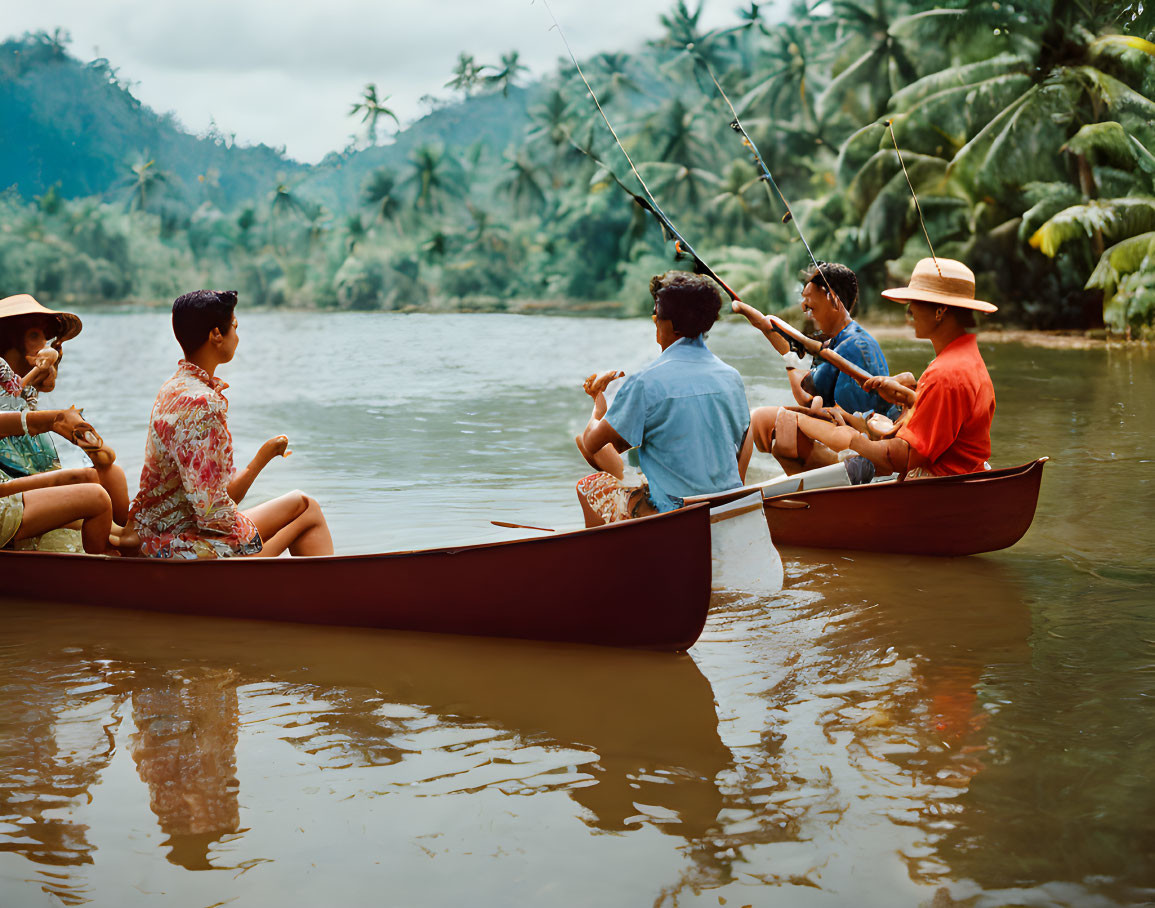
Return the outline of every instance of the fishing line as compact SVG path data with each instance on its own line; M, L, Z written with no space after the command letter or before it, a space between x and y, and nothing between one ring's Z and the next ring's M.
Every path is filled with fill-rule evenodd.
M740 301L738 296L701 258L675 227L670 219L663 211L642 177L604 110L592 86L586 77L571 47L557 18L549 5L548 0L540 0L554 23L553 27L558 33L570 58L616 143L628 162L631 170L641 186L650 204L641 206L653 214L669 237L673 238L676 252L690 256L700 272L716 281L734 301ZM597 162L597 158L591 152L573 143L581 151ZM640 199L633 193L629 193L640 203ZM615 181L622 185L615 175Z
M756 164L762 172L760 179L769 185L777 195L786 211L781 223L791 223L798 234L818 274L822 277L827 288L834 298L849 314L849 310L840 298L827 277L820 262L816 258L789 204L772 175L757 147L742 123L735 107L720 83L708 61L694 50L693 44L689 44L686 49L698 63L704 67L734 117L729 126L741 136L743 143L750 151Z
M907 183L915 203L920 223L930 250L932 259L941 279L943 276L928 233L920 204L904 163L901 151L898 145L893 127L893 119L887 120L887 126L895 148L898 159Z

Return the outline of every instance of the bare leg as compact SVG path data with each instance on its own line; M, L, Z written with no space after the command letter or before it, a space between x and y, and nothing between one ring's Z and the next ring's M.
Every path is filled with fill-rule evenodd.
M82 541L85 552L99 554L104 553L109 547L109 534L112 524L112 505L107 492L96 483L81 483L76 485L34 489L24 492L24 515L21 525L14 538L18 540L36 536L68 524L78 519L83 521L81 529Z
M590 505L587 499L579 490L577 494L583 513L586 528L601 526L606 523L603 519Z
M294 556L317 556L334 554L332 539L320 506L315 500L298 490L243 511L256 525L263 541L263 549L256 557L275 557L287 550Z
M745 483L747 471L753 448L753 436L752 427L748 427L743 439L738 455L738 468L741 481Z
M104 466L94 466L93 470L96 474L98 482L108 493L112 503L114 521L119 524L125 524L130 504L127 489L127 480L123 469L117 463Z
M752 436L754 445L763 453L770 453L772 446L775 426L779 407L761 407L752 411L750 429L748 435Z

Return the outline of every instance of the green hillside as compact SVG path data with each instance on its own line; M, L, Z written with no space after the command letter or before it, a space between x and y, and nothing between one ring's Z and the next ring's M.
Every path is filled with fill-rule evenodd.
M837 0L812 8L796 3L780 22L768 22L757 2L737 12L732 27L705 31L699 8L677 0L655 25L653 39L632 53L599 53L581 63L654 196L697 250L745 300L768 310L793 306L807 257L798 228L820 258L852 265L861 277L863 309L930 251L966 261L977 273L979 294L1001 306L997 319L1039 327L1087 327L1103 321L1116 330L1150 332L1155 320L1155 7L1125 1ZM298 164L267 148L238 148L218 137L196 138L134 101L106 60L84 64L69 56L60 37L40 34L0 45L0 188L0 267L0 292L29 291L57 299L163 300L195 285L237 286L250 304L378 309L506 307L637 314L649 275L679 264L654 221L629 197L641 190L571 65L525 88L516 51L487 66L462 53L450 81L461 94L383 145L334 154L315 167ZM794 212L792 224L730 125L732 117L710 74L728 93ZM375 86L366 86L365 104L380 105Z

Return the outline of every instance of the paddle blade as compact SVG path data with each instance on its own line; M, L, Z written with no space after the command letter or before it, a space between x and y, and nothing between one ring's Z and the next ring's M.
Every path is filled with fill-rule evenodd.
M761 491L756 491L728 504L711 509L712 589L727 590L772 595L781 591L784 580L784 571L780 556L773 544L763 511Z

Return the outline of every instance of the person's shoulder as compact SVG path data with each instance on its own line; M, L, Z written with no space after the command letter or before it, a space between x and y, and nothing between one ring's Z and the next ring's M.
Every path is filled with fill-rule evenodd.
M183 372L178 372L167 380L158 393L157 401L164 404L165 408L172 411L213 412L223 409L224 403L223 398L202 382L197 381Z

